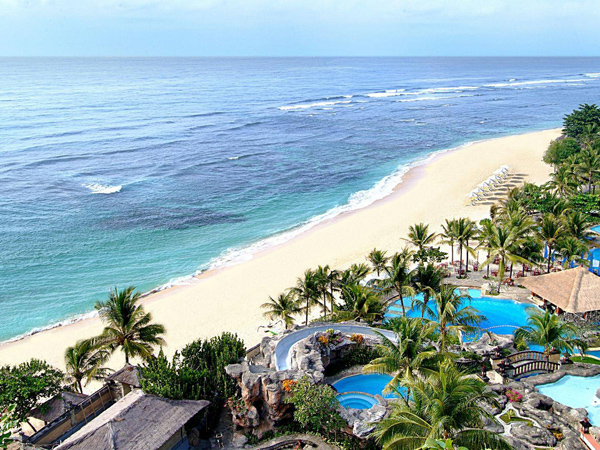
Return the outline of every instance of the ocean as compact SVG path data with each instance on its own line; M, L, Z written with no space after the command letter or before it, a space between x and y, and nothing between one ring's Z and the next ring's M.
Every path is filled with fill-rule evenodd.
M479 140L561 126L562 117L580 104L600 102L600 58L59 58L2 58L0 66L0 340L7 340L91 314L95 300L105 299L110 287L136 285L141 292L189 281L190 276L204 270L250 259L255 251L286 240L329 217L367 205L389 194L410 166L421 163L434 153Z

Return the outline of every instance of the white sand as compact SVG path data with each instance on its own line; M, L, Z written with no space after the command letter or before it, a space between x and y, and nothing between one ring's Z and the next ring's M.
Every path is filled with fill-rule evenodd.
M523 174L528 181L540 183L548 180L551 168L542 162L542 156L550 141L559 136L561 130L550 130L484 141L439 155L427 165L411 169L392 195L366 208L342 215L322 224L284 244L256 255L252 260L214 272L204 274L190 285L176 287L151 295L144 300L146 308L151 311L156 321L166 326L167 353L171 353L197 338L214 336L224 331L237 332L249 347L257 343L265 333L257 331L258 326L266 323L259 306L272 296L295 284L296 279L306 269L326 264L336 268L344 268L355 262L363 262L366 254L375 247L395 252L405 244L399 239L405 236L409 225L426 221L435 231L448 218L467 216L478 221L488 215L489 206L470 206L466 195L501 165L508 164L512 173ZM102 330L101 322L95 318L42 332L18 341L0 346L0 364L15 364L33 357L44 359L56 366L63 367L63 356L65 348L80 339L93 336ZM110 366L117 369L124 363L119 354L111 359Z

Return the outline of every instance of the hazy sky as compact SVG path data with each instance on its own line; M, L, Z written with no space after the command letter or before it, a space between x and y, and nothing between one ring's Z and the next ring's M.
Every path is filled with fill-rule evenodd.
M178 56L294 56L463 55L570 55L575 56L600 55L600 0L0 0L0 56L91 56L95 55Z

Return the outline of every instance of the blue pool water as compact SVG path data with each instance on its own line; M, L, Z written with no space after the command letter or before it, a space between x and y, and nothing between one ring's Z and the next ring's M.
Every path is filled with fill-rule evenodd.
M251 254L340 213L360 208L389 194L407 168L435 152L478 140L561 126L563 116L583 102L594 102L600 94L600 58L1 58L0 69L0 341L92 311L94 302L105 298L110 287L134 284L142 291L182 281L198 271L249 259Z
M397 397L396 393L383 393L386 386L392 379L391 375L381 374L360 374L343 378L332 384L340 394L337 398L342 406L360 409L370 408L378 401L372 396L379 395L388 399ZM404 388L400 388L400 393L406 392Z
M591 230L599 234L600 234L600 225L595 225L597 226L591 227Z
M596 397L596 392L600 386L600 375L593 377L580 377L567 375L554 383L537 386L538 390L542 393L567 406L574 408L584 408L588 411L590 420L596 426L600 425L600 402Z
M512 334L517 328L526 324L528 316L527 309L534 305L520 303L512 300L506 299L487 297L483 297L480 290L473 289L469 289L470 301L466 301L465 304L469 304L487 318L481 325L482 330L488 330L496 334ZM399 301L392 305L384 316L388 318L398 317L402 310ZM406 314L410 317L420 317L420 311L414 310L408 310ZM422 294L418 294L416 298L423 299ZM435 317L427 316L426 314L426 318L435 319ZM408 307L410 300L404 302Z
M345 408L362 409L368 409L377 404L378 403L377 399L373 396L367 394L351 392L352 393L347 393L338 395L337 398L341 406Z

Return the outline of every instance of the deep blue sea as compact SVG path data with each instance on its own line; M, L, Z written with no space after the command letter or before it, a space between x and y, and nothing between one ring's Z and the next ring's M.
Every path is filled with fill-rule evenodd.
M251 251L281 241L324 218L368 204L388 194L407 168L434 152L477 140L560 126L563 115L584 102L600 102L600 59L496 58L192 58L98 59L0 59L0 341L92 312L94 301L105 298L110 286L136 285L142 292L181 280L200 270L249 258Z

